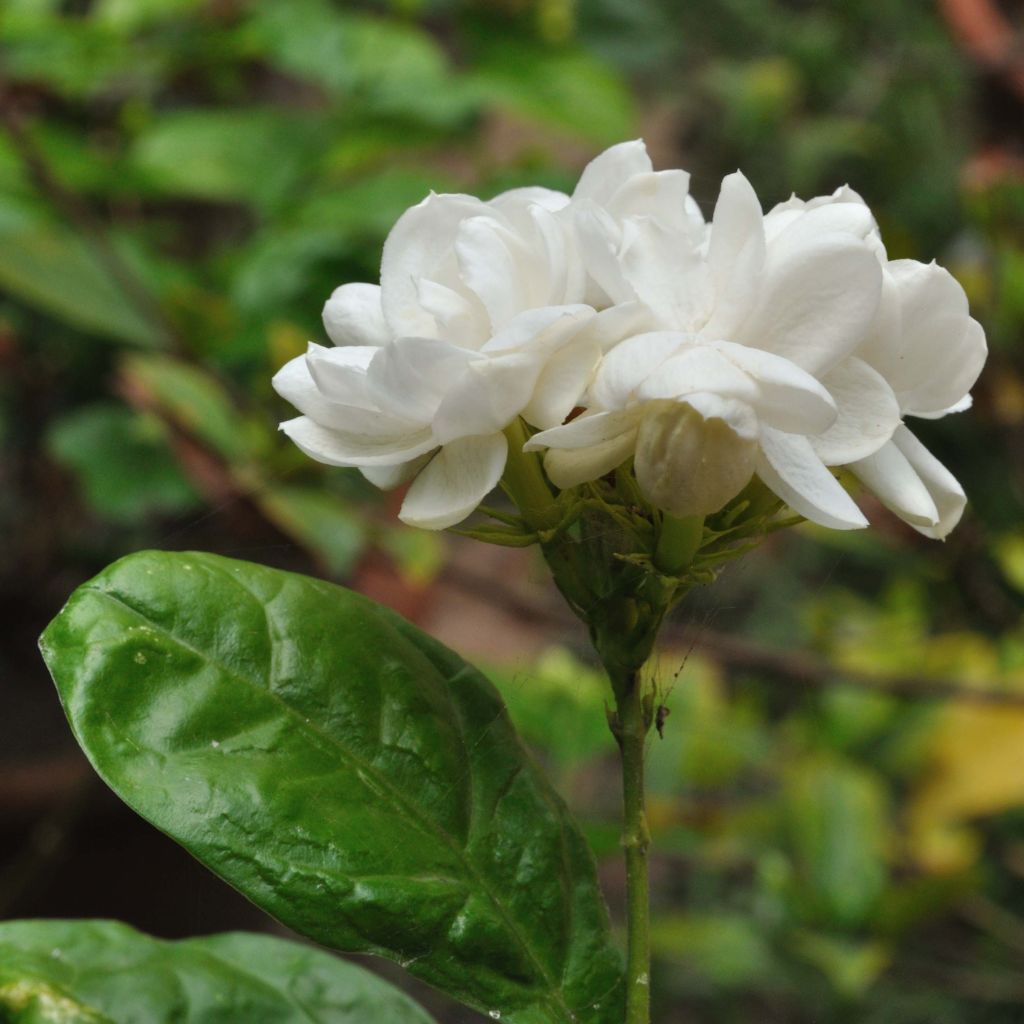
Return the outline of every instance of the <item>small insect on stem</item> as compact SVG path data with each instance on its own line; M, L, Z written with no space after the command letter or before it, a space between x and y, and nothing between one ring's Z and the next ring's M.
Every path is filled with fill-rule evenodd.
M664 740L664 726L667 719L671 713L671 709L663 704L659 704L656 710L655 721L655 727L660 738Z

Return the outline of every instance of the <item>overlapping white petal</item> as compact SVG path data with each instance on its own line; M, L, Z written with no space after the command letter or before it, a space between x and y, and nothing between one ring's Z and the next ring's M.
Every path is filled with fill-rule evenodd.
M468 516L497 484L504 469L507 453L507 440L501 432L484 436L463 437L442 447L416 477L405 498L399 516L406 523L428 529L443 529L456 524Z
M383 314L380 286L361 283L349 283L336 288L323 308L322 318L326 332L336 346L379 346L385 344L391 336Z
M851 471L875 494L884 505L926 537L942 540L958 523L966 506L966 495L956 479L905 426L900 426L886 445L873 455L850 466Z

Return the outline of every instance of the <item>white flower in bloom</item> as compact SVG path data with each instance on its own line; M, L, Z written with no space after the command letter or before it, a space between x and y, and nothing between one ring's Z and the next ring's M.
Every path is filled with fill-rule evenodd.
M307 355L289 363L274 379L275 388L304 414L281 427L304 452L328 464L359 467L369 480L385 488L415 477L400 514L405 521L433 529L449 526L469 515L502 476L508 450L502 430L520 414L539 427L561 422L572 409L601 353L602 335L614 323L615 311L598 323L593 309L581 303L585 273L556 214L569 198L543 189L520 189L486 203L465 195L431 196L401 217L385 243L380 286L353 284L338 288L324 308L324 324L336 348L311 345Z
M873 223L867 208L855 203L829 203L764 216L753 189L740 173L725 178L711 225L705 231L679 202L662 217L637 218L623 233L607 218L594 217L592 228L602 227L604 248L621 275L616 281L609 270L601 276L620 298L643 301L662 330L623 342L605 357L585 402L589 416L534 436L530 446L553 448L545 462L555 483L593 479L634 452L638 480L651 501L677 515L707 514L735 495L755 473L793 508L814 521L842 530L867 525L862 514L825 465L864 459L886 443L899 421L899 408L892 390L878 372L852 355L877 314L882 273L870 239ZM581 440L585 430L604 430L593 449Z

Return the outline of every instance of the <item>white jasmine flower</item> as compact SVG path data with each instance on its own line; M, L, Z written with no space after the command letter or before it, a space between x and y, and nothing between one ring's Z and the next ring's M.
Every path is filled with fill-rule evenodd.
M645 304L664 331L625 341L606 356L585 403L590 415L617 414L597 422L621 428L592 453L578 443L581 429L570 424L536 435L531 444L574 452L548 455L546 463L555 481L591 479L635 451L638 480L651 500L677 515L707 514L706 505L734 497L754 472L792 507L814 521L842 530L867 525L854 502L826 468L823 455L838 462L864 457L886 443L900 419L892 389L869 365L851 356L877 315L882 271L868 241L873 224L868 210L856 204L827 204L766 218L748 181L738 172L725 178L710 228L704 232L677 197L665 215L635 218L617 239L604 217L606 248L618 266L627 295ZM685 423L712 438L717 457L696 458L701 444L681 443ZM721 457L731 444L735 466L721 466ZM682 375L676 368L698 364L701 371ZM674 446L680 454L674 463L665 454ZM666 402L689 407L673 414ZM694 410L709 422L698 428Z

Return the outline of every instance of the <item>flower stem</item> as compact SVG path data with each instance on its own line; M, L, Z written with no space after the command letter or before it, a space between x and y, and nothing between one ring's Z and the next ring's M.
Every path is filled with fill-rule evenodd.
M509 446L508 455L502 483L524 518L532 528L539 531L551 529L558 524L561 514L553 492L545 477L540 458L536 453L523 453L522 448L529 436L523 421L517 418L504 430Z
M645 808L644 759L647 734L651 725L651 707L645 701L639 673L634 671L622 686L615 686L617 712L615 730L621 753L624 817L622 841L625 857L627 888L627 923L626 1024L650 1024L650 958L648 851L650 839Z

